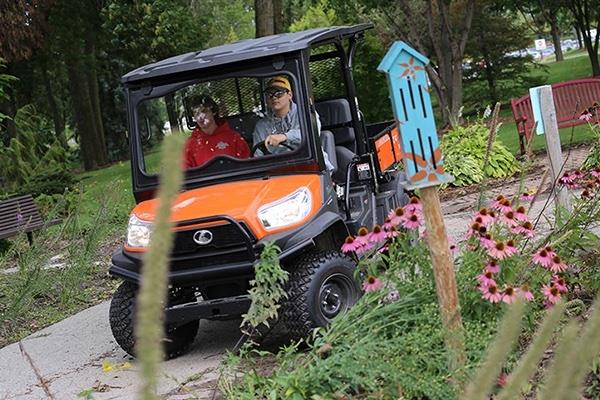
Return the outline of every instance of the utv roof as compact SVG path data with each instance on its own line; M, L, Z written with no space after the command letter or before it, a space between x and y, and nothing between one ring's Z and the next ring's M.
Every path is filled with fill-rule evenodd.
M122 77L122 83L131 83L155 77L217 66L243 60L247 60L291 52L309 48L314 44L336 38L343 39L372 28L373 24L368 23L351 26L344 26L313 29L299 32L287 33L240 41L196 52L191 52L176 56L135 69Z

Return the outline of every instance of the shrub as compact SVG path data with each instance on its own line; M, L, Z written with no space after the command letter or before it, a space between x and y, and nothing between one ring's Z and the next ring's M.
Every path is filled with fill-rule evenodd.
M511 152L498 139L493 142L487 163L484 167L489 131L488 127L481 121L465 126L458 126L453 128L443 136L441 145L444 158L444 165L447 172L455 178L454 186L463 186L482 182L485 177L498 178L508 177L519 171L519 164Z

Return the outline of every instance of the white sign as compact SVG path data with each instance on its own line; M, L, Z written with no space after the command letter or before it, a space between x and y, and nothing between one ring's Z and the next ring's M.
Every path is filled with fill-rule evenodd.
M536 39L535 42L535 49L539 51L540 50L545 50L546 48L546 43L545 39Z

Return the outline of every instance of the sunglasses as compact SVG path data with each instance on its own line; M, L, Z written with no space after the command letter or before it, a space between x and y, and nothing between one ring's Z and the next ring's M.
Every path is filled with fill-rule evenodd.
M266 95L271 98L280 98L290 91L286 90L288 89L279 89L275 90L270 90L266 92Z

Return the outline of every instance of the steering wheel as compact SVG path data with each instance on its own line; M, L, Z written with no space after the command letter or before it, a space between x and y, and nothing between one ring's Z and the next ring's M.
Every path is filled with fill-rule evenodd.
M256 150L260 149L264 156L265 155L269 155L273 153L268 149L263 139L252 147L251 154L253 157L256 152ZM292 146L285 142L283 142L278 145L285 147L290 150L295 150Z

